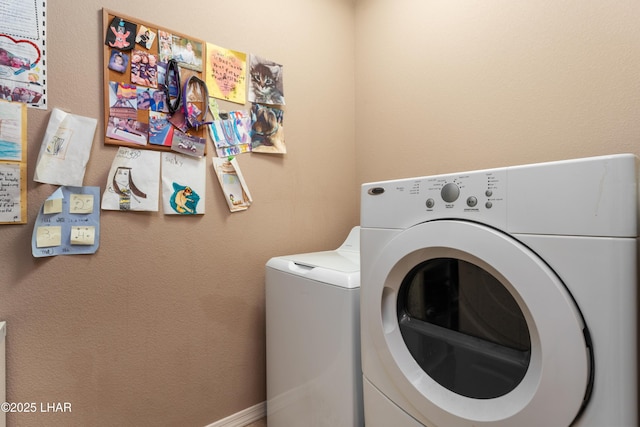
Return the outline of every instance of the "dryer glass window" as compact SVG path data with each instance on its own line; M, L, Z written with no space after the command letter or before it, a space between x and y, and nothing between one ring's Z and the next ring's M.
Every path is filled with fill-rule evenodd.
M398 319L402 336L411 354L425 372L441 385L457 393L468 397L485 399L499 397L513 390L523 378L529 365L531 344L529 333L524 315L508 290L492 275L476 265L460 260L448 258L439 258L426 261L413 268L405 278L400 289L397 306Z

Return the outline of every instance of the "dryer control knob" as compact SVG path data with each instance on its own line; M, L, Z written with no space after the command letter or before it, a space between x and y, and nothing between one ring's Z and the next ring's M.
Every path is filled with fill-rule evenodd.
M448 203L452 203L458 199L460 192L460 190L456 183L448 183L444 185L441 191L441 196L444 201Z

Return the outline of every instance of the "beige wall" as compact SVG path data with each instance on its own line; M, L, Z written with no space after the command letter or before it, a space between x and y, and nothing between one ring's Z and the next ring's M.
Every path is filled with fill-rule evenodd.
M12 401L72 401L72 415L31 414L9 415L9 426L205 425L265 400L263 266L270 256L336 247L357 220L360 182L619 152L638 152L640 101L640 5L634 1L488 1L362 0L345 0L198 2L60 1L49 1L48 53L49 105L98 118L102 118L102 6L233 49L259 54L284 64L287 107L285 122L289 152L284 158L244 154L239 160L256 203L245 213L229 214L214 177L210 175L205 217L171 219L160 214L102 212L102 241L97 255L32 259L29 242L37 209L55 187L29 182L29 225L0 227L0 320L8 320L8 399ZM84 184L104 186L114 147L104 147L97 136ZM30 179L49 113L29 110Z
M545 1L461 0L446 1L424 0L357 0L356 5L356 127L358 182L364 182L622 152L640 153L640 25L640 3L634 0L608 1Z
M50 106L100 119L84 184L104 187L109 168L117 148L103 145L102 92L103 7L235 50L254 53L284 65L286 105L285 125L288 153L284 156L242 154L238 159L255 202L247 212L230 214L213 173L208 173L205 216L199 217L166 217L160 213L126 213L101 211L101 247L95 255L33 259L29 241L39 206L57 187L32 182L35 162L50 112L28 110L29 169L28 174L29 224L0 227L0 319L8 322L7 348L8 400L18 402L72 402L72 414L8 414L8 426L203 426L265 401L264 265L270 256L333 248L340 244L350 228L358 223L354 135L354 10L351 1L245 0L222 2L97 0L48 1L48 98Z

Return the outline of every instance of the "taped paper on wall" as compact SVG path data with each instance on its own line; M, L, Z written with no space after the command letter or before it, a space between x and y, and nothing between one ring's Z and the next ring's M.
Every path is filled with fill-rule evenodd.
M37 257L44 257L61 255L92 254L96 252L99 246L100 230L100 218L99 199L100 187L83 187L61 186L43 203L35 222L32 237L32 256Z
M41 145L33 181L57 185L82 186L87 164L97 125L97 119L67 113L55 107L51 113L47 128Z
M102 209L107 210L132 211L158 211L159 198L158 196L160 169L160 152L120 147L111 166L102 200Z
M252 199L236 158L231 158L227 159L221 158L213 158L213 166L224 194L225 199L231 212L235 212L248 209L252 203Z
M176 153L162 153L162 172L163 210L166 215L186 215L205 214L206 174L206 158L197 158Z

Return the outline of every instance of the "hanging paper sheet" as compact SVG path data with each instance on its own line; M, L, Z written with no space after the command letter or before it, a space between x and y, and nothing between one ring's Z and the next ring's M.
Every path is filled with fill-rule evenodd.
M213 158L213 167L223 191L225 199L231 212L235 212L245 210L252 204L252 199L236 158Z
M59 185L82 186L86 168L97 125L97 119L70 114L54 107L51 113L48 125L41 146L33 179L38 182Z
M0 224L23 224L27 222L27 212L26 181L24 178L27 171L26 163L0 162Z
M158 211L158 198L160 167L160 153L158 152L120 147L111 166L102 200L102 209L107 210L134 211Z
M241 104L245 104L246 96L246 54L244 53L223 48L210 43L206 44L207 50L208 70L206 81L210 91L210 96L232 102Z
M199 158L183 155L176 153L162 153L162 176L163 198L163 209L165 214L172 215L176 214L181 215L205 214L206 177L206 158Z
M252 152L265 153L273 153L282 154L286 153L285 139L284 134L284 110L273 108L267 105L253 104L251 112L251 134Z
M96 252L99 246L100 236L100 228L99 187L72 187L62 186L55 191L43 204L38 213L32 236L32 256L37 257L43 257L61 255L86 254L92 254Z
M233 111L227 114L220 114L220 118L209 125L210 136L214 143L218 157L224 157L233 156L251 151L251 139L250 135L251 129L251 117L247 112L239 111Z
M283 66L281 65L252 54L250 57L250 89L248 95L248 100L253 103L258 103L274 105L285 105L284 88Z

